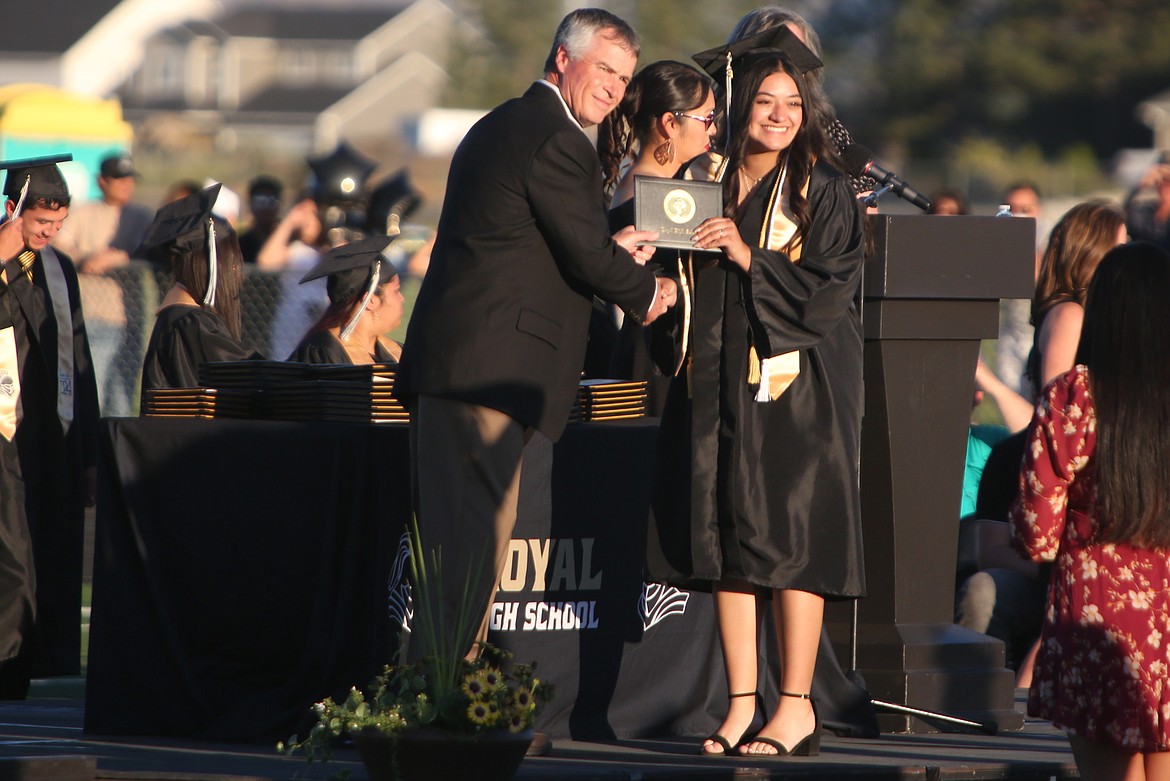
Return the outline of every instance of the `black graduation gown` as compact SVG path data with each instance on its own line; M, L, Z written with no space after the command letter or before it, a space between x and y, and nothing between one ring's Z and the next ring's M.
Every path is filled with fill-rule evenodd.
M703 267L696 273L692 374L693 398L688 399L685 375L672 384L662 424L647 562L650 579L703 588L720 579L741 580L763 587L806 590L829 597L856 597L864 593L858 466L862 401L862 341L859 286L863 260L863 229L860 212L847 181L833 170L818 164L810 177L808 196L813 220L799 263L793 263L785 253L753 248L750 272L745 274L727 260ZM761 358L799 349L801 373L778 401L757 402L747 382L750 344L754 341ZM750 198L738 224L749 245L758 242L776 172ZM715 255L696 253L696 266Z
M198 369L202 363L237 360L258 359L262 356L242 341L233 336L224 320L212 310L197 305L173 304L158 311L144 360L142 383L142 394L151 389L198 387Z
M313 331L305 337L286 360L290 361L311 364L329 364L352 365L352 361L341 342L328 330ZM396 360L379 340L375 348L375 363L394 364Z
M647 381L646 415L656 417L662 414L671 378L675 332L662 324L675 321L669 313L661 318L658 327L651 329L626 317L618 330L610 304L595 299L592 314L584 375L588 378L605 378ZM612 233L635 223L635 202L632 197L608 211L608 223ZM677 251L659 248L650 262L658 271L668 276L676 276L675 262Z
M57 326L42 264L49 259L43 255L33 264L33 281L17 271L0 305L0 319L13 325L19 360L23 417L12 443L0 438L0 618L0 686L7 687L14 677L76 674L80 667L80 621L86 470L96 464L99 412L96 383L81 307L76 273L71 259L57 251L67 290L73 331L73 419L67 433L63 430L57 409L58 365ZM7 668L19 669L13 676Z

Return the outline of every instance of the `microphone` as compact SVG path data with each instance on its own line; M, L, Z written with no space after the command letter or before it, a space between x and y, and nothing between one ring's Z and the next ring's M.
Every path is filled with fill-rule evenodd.
M872 153L861 144L853 144L842 150L842 158L848 172L855 177L868 176L885 185L897 195L925 211L929 211L931 204L930 200L901 179L894 173L881 167L874 162Z

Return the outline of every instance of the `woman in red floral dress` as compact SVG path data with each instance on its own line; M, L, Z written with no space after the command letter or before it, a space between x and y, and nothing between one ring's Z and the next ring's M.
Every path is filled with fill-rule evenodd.
M1170 254L1150 244L1136 243L1116 247L1103 259L1090 288L1076 367L1052 381L1045 389L1030 428L1020 477L1020 494L1012 513L1016 545L1033 560L1055 562L1028 711L1066 730L1082 777L1096 779L1170 779L1170 306Z

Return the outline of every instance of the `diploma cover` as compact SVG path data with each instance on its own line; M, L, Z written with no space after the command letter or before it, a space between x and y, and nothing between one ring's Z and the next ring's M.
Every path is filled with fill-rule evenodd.
M722 183L642 176L635 176L635 221L637 229L658 232L660 237L652 243L656 246L681 249L693 249L693 232L705 219L723 216Z

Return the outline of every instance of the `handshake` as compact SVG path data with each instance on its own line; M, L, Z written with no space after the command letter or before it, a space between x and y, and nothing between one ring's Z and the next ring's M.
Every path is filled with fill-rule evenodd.
M643 265L652 257L655 247L650 243L658 238L658 234L654 232L637 230L632 226L627 226L614 235L614 240L630 253L636 263ZM649 325L677 302L677 284L671 279L659 276L656 280L656 289L654 298L645 316L642 321L643 325Z

